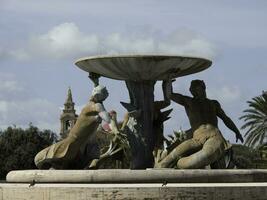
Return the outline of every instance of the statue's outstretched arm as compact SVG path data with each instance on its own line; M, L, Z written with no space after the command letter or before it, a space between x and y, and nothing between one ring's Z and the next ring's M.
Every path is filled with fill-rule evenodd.
M164 97L166 99L170 99L177 103L182 105L184 106L188 105L188 104L191 99L191 97L185 96L181 94L177 93L175 93L173 92L172 83L174 80L169 79L169 80L163 82L163 87L162 85L163 89Z
M158 101L159 109L163 109L169 106L170 104L170 99L166 93L166 88L165 90L167 82L165 79L162 83L162 87L164 99L163 101Z
M239 139L243 144L243 138L238 129L234 123L225 113L221 107L218 101L214 101L215 105L216 105L217 115L218 117L222 119L225 125L236 134L236 143Z

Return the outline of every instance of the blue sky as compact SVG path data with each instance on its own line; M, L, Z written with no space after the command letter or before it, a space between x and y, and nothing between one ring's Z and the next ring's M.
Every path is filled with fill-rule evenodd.
M247 106L246 101L259 94L267 88L266 76L267 68L266 54L267 50L267 2L263 0L252 1L244 0L228 1L230 0L218 1L210 0L196 1L190 0L186 1L172 0L167 1L151 0L142 1L116 0L111 1L69 0L48 0L44 1L32 0L0 0L0 127L4 128L13 124L24 127L31 123L42 128L48 128L58 132L60 110L66 97L67 89L71 85L74 100L78 111L87 102L92 89L92 85L86 74L74 65L76 59L89 55L131 53L156 53L199 56L211 59L214 63L209 69L197 74L180 78L174 83L174 90L190 96L188 89L192 79L202 79L206 81L208 97L219 100L226 113L231 117L240 129L242 122L238 119ZM107 86L111 96L105 103L107 110L116 109L121 119L125 111L118 101L128 101L128 95L123 82L101 78L101 83ZM190 128L183 108L176 104L172 104L173 109L172 118L165 124L166 134L170 134L174 130ZM227 139L234 141L233 133L220 123L220 128ZM156 100L162 98L159 82L155 91Z

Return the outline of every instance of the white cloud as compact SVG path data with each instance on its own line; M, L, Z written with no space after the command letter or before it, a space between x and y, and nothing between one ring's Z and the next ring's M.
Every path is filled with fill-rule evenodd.
M5 117L4 113L7 113L8 108L7 103L6 101L0 101L0 114L1 112L0 117L1 121L2 121L6 119L6 115Z
M14 75L10 74L6 74L0 73L0 128L4 129L5 128L14 124L21 127L27 127L30 122L42 129L50 129L57 132L59 131L59 119L60 111L58 107L54 104L45 99L42 99L37 97L24 95L27 94L26 90L21 83L17 82Z
M23 90L21 85L16 82L14 75L5 73L0 73L0 101L3 100L8 100L15 97L20 96Z
M0 46L0 61L2 61L9 57L9 54L8 56L9 52L9 51Z
M173 54L177 54L176 53L184 55L197 56L203 57L212 58L214 57L216 53L215 46L205 39L201 37L193 31L185 29L179 29L181 30L177 30L169 35L166 39L159 43L159 51L161 52L165 52Z
M0 80L0 91L4 91L15 92L20 91L22 90L21 86L19 86L17 82L13 80L10 80L6 81Z
M214 45L191 30L181 29L164 36L158 37L154 35L149 31L141 30L140 33L130 32L124 34L120 33L110 33L112 34L102 36L91 33L87 34L80 31L78 27L73 23L63 23L53 28L46 33L32 37L25 46L27 47L17 50L10 51L10 55L20 60L38 57L59 58L75 58L83 56L102 54L130 54L134 53L161 54L174 54L204 57L211 58L215 56L216 52Z
M23 49L19 49L17 50L11 50L6 52L6 55L9 57L14 58L20 61L26 61L31 59L30 51L27 52L27 51Z
M209 98L218 100L219 102L223 102L225 104L232 103L237 101L240 100L241 96L241 91L239 87L235 86L224 86L220 88L215 88L209 89L208 87L207 91Z
M30 47L31 53L34 53L36 49L41 54L46 55L50 57L56 57L61 58L71 56L77 53L81 53L86 52L90 53L98 47L99 40L97 36L93 34L87 36L80 32L80 31L76 25L72 23L64 23L57 26L52 29L47 33L39 36L33 37L30 42Z
M43 128L54 129L55 125L53 124L57 123L59 125L59 110L53 103L49 102L46 100L36 98L34 99L30 99L26 101L0 101L0 117L1 121L0 123L0 127L6 127L11 125L14 124L18 126L25 127L31 122L35 125L41 128ZM46 126L42 125L46 124ZM59 130L54 130L57 131Z

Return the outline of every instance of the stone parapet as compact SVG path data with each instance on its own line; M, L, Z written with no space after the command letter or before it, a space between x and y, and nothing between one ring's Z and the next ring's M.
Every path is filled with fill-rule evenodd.
M120 200L124 199L135 200L140 199L160 200L165 199L188 200L238 200L240 199L245 200L249 199L258 200L267 200L267 183L191 183L171 183L166 185L158 184L66 184L57 184L53 183L49 184L36 184L32 185L28 184L0 183L0 200L57 200L95 200L102 199L106 200L109 199Z
M267 182L267 170L256 169L250 170L186 170L164 169L136 170L122 169L104 169L100 170L22 170L9 172L6 178L7 182L20 183L29 183L33 182L38 183L166 183L164 182L173 183L237 183L260 182Z

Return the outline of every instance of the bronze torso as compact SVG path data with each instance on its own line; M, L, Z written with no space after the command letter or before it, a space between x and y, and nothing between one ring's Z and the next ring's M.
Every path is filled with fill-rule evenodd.
M212 100L205 98L206 99L191 98L189 100L188 98L185 107L185 109L191 125L193 131L197 129L200 126L204 124L210 124L216 127L218 123L217 114L216 104Z

